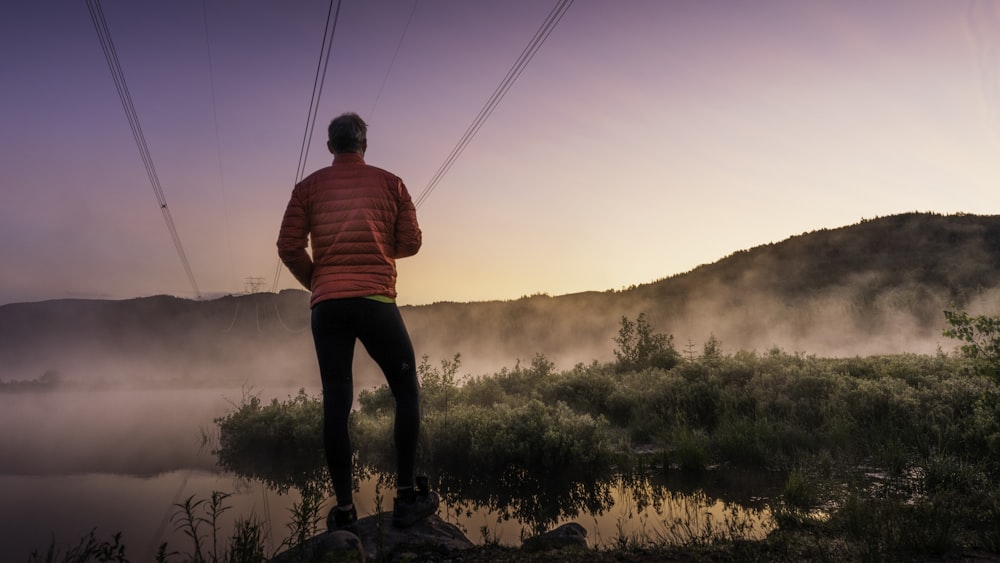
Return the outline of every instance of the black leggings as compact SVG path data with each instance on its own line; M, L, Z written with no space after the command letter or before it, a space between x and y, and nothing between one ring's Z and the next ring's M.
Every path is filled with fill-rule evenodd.
M355 341L360 340L368 353L382 370L396 403L394 434L397 458L397 486L404 487L413 485L420 418L418 385L413 347L397 306L365 298L348 298L322 301L312 308L312 329L322 382L324 411L323 438L326 458L338 504L345 505L353 502L352 449L348 428L348 419L354 400L352 369Z

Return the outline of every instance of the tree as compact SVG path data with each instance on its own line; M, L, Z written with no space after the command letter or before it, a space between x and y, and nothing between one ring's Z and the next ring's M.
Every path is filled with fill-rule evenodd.
M646 319L645 313L640 313L634 322L623 315L618 335L614 340L618 346L614 351L618 371L622 372L639 370L651 367L670 369L679 363L679 355L673 344L673 336L655 332Z
M957 339L965 343L959 348L963 356L973 361L979 373L1000 381L1000 317L983 315L971 316L966 312L944 311L949 327L942 332L944 336Z

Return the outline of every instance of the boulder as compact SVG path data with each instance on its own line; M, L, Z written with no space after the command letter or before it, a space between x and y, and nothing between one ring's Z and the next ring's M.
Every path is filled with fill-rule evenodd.
M414 548L425 550L429 546L433 546L442 553L450 553L472 548L474 545L458 527L443 520L437 515L430 516L410 528L396 528L391 525L392 516L391 511L359 520L358 525L359 534L362 540L365 552L369 558L377 558L380 552L391 555ZM380 538L380 531L385 534Z
M569 547L580 547L585 549L589 548L586 529L578 523L570 522L542 534L525 539L522 544L522 549L529 552L544 551Z
M318 534L305 543L280 553L270 560L273 563L301 563L315 561L333 561L345 563L365 563L366 559L361 539L353 533L346 531L336 531Z
M276 555L270 562L275 563L297 563L303 561L323 560L328 557L336 561L360 561L372 560L391 561L414 559L407 554L434 552L445 558L450 554L473 548L473 544L461 530L454 525L444 521L438 515L433 515L408 528L396 528L392 526L392 515L390 511L358 520L358 531L357 535L345 531L325 532L313 537L304 544Z

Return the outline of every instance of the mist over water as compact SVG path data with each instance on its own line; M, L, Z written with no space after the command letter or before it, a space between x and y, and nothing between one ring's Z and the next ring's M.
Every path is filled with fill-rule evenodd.
M203 438L214 433L212 420L231 407L230 401L240 401L240 389L191 389L162 388L148 389L70 390L46 392L0 393L0 423L5 428L17 428L18 432L4 432L0 437L0 448L5 454L0 461L0 473L24 475L51 475L108 472L145 476L181 469L213 470L215 464L208 445Z
M288 291L197 302L164 296L118 302L70 301L0 306L0 515L6 531L0 553L17 553L48 546L54 532L59 542L75 542L97 524L106 535L122 529L133 558L162 538L163 522L174 504L193 494L205 499L214 490L235 491L238 484L215 469L215 419L236 408L247 394L257 394L264 403L294 396L301 387L314 396L320 389L305 293ZM945 309L962 308L973 314L995 314L1000 290L976 280L992 279L993 250L967 242L949 247L920 268L869 267L873 255L841 256L836 268L826 263L840 255L841 232L813 249L808 236L797 242L807 247L782 258L783 247L742 254L684 275L624 291L592 292L554 297L540 295L508 302L452 303L401 307L418 358L433 365L461 354L460 377L492 374L543 353L561 371L580 363L612 361L620 319L644 314L655 331L672 335L678 352L697 355L708 338L717 337L725 354L746 350L762 353L773 348L819 356L847 357L903 353L933 354L956 346L942 336ZM293 498L267 501L259 489L244 490L233 497L234 513L260 511L289 506ZM355 392L383 384L382 376L359 344L355 353ZM467 521L472 532L493 521ZM905 256L924 256L919 245ZM881 250L884 241L877 238L870 246ZM928 218L916 217L922 233ZM825 258L808 262L803 258L818 254ZM843 243L848 250L861 243Z
M203 343L189 352L184 341L166 335L163 342L132 342L132 348L116 354L107 345L76 348L65 355L27 348L16 372L3 371L3 381L38 379L44 373L56 373L54 384L44 390L0 392L0 511L0 519L10 531L0 552L20 553L47 548L54 535L58 542L75 543L94 526L106 536L121 530L132 557L151 555L162 540L176 547L186 546L167 523L175 504L193 495L207 499L213 491L234 492L231 515L270 514L280 539L294 495L278 496L254 485L240 489L234 477L217 472L212 452L216 437L214 419L236 408L247 394L256 394L265 402L293 397L301 387L314 396L321 390L309 333L258 332L254 324L243 336L222 341L215 350ZM562 370L581 362L611 361L620 317L646 313L656 331L673 334L675 346L683 353L690 342L696 354L710 335L720 338L725 354L741 349L763 351L774 347L820 355L848 356L905 352L934 353L941 345L942 318L916 315L904 305L920 299L928 311L945 309L947 300L935 294L902 291L878 296L865 311L856 310L856 294L871 280L859 279L856 284L804 302L759 295L725 294L722 284L706 286L682 300L643 299L628 303L611 294L553 297L539 296L513 303L403 309L418 354L433 365L461 353L460 377L491 374L542 353ZM502 523L498 515L472 510L472 515L462 517L473 539L484 524L516 544L521 528L517 523ZM627 493L617 493L615 509L591 521L586 516L576 519L591 529L592 537L610 538L629 502ZM360 345L355 352L355 392L383 384L383 378ZM996 301L997 292L988 292L969 302L972 311ZM708 506L685 506L676 510L723 510L718 500L708 499ZM361 497L359 503L374 511L372 498ZM199 335L223 334L213 329Z
M264 514L267 508L277 515L287 510L294 499L272 495L265 500L257 489L236 490L230 477L214 473L195 470L182 470L145 478L115 473L86 473L57 476L41 476L0 474L1 508L5 532L0 537L0 552L11 557L9 561L24 561L34 549L43 555L54 540L62 552L75 545L93 529L99 541L108 540L112 534L121 532L127 555L132 561L153 561L159 544L166 540L172 548L189 548L183 535L175 532L170 519L175 510L174 503L182 502L191 495L206 499L214 490L235 492L227 501L233 508L225 514L222 523L228 530L237 515Z
M131 560L152 560L160 544L166 540L173 551L190 549L189 539L175 529L171 518L186 498L208 499L214 491L233 494L224 503L231 507L220 522L221 534L226 535L236 519L257 515L269 530L268 549L274 550L287 535L286 525L298 492L280 495L258 484L218 471L211 450L216 444L213 420L234 409L247 389L217 387L184 389L175 387L0 393L0 452L0 520L4 525L4 534L0 534L0 552L24 561L33 549L43 554L54 539L63 552L93 530L101 541L120 531ZM581 522L594 542L611 542L618 531L637 534L656 526L658 519L676 515L712 513L719 522L734 509L764 531L768 525L768 514L748 512L721 499L729 497L729 484L707 497L686 485L675 483L668 486L690 492L671 494L646 490L637 492L622 485L609 490L610 509L594 515L581 514L563 520ZM441 516L463 528L474 542L483 541L482 527L504 544L518 545L526 525L496 512L470 504L443 506ZM377 510L374 476L360 481L361 492L354 498L363 517ZM273 387L256 391L263 401L285 400L298 389ZM636 496L661 495L654 503L637 506ZM753 487L757 494L767 488L758 483Z
M235 391L234 398L239 399L239 390L163 389L72 389L42 392L0 392L0 424L5 430L0 436L0 492L0 518L5 528L0 552L17 556L16 560L24 560L32 548L44 552L54 538L63 545L75 544L95 526L99 537L122 531L132 556L139 560L150 559L155 552L143 552L157 539L172 504L185 494L210 492L214 488L232 489L229 480L215 472L215 462L201 437L203 430L209 430L213 417L223 414L229 406L225 397Z

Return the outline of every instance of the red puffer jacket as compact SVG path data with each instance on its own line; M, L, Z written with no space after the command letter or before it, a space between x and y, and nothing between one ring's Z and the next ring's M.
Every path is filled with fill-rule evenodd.
M336 154L332 166L316 171L295 186L283 218L277 243L279 257L301 284L312 292L311 306L328 299L373 296L396 297L396 273L395 259L415 255L421 246L422 236L411 197L401 179L387 171L365 164L361 154ZM311 239L311 256L305 250Z

